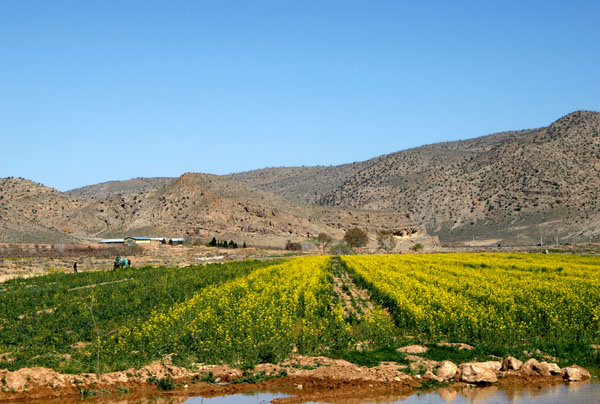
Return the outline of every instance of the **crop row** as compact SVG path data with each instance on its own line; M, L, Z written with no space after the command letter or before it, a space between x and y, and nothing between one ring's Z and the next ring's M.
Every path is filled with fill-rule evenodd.
M367 286L381 303L391 309L396 324L407 332L435 337L444 336L448 338L489 343L512 344L543 340L559 343L597 341L600 337L600 261L594 258L547 255L487 254L439 254L435 255L403 256L349 256L341 259L360 282Z
M348 343L347 328L340 308L332 308L329 276L330 260L324 256L294 259L253 271L247 276L238 278L223 284L206 288L189 299L166 309L155 310L147 321L137 326L123 329L118 337L108 342L107 349L116 349L115 354L126 356L133 352L153 358L175 352L193 357L195 361L239 363L275 362L289 356L295 345L301 352L310 353L324 349L333 350Z
M187 299L207 287L220 284L236 278L245 276L258 268L272 265L277 262L244 261L233 263L181 268L142 268L84 273L58 273L27 279L16 279L0 284L0 353L10 353L11 361L2 363L2 367L17 369L22 367L45 366L68 372L90 371L96 368L95 360L84 348L100 339L104 340L115 334L119 329L147 320L153 310L169 307Z

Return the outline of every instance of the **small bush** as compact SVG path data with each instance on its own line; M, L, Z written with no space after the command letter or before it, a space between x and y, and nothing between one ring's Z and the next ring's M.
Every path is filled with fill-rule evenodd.
M416 252L423 250L424 247L423 244L419 243L416 243L409 249Z
M302 250L302 246L301 244L296 242L291 242L289 239L286 244L285 249L289 251L300 251Z
M157 378L153 376L149 378L148 377L147 382L155 384L158 388L160 390L166 391L169 390L173 390L175 386L175 385L174 381L170 378L167 377L163 378Z
M359 228L353 228L348 230L347 230L345 234L343 239L349 246L354 247L363 247L367 245L368 241L368 237L367 233L363 230Z
M330 249L330 253L336 255L344 255L353 254L354 252L349 245L344 242L340 243L338 243L333 245Z
M329 246L333 240L331 236L326 233L322 232L318 234L317 239L317 243L320 245L323 250Z

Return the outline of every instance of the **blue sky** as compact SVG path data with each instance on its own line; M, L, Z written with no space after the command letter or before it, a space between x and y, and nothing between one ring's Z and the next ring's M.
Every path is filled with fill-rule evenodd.
M0 177L20 176L63 190L104 181L146 176L177 176L188 171L222 174L271 166L330 165L359 161L423 144L475 137L499 131L543 126L577 109L600 110L600 1L314 1L310 0L118 1L0 1Z

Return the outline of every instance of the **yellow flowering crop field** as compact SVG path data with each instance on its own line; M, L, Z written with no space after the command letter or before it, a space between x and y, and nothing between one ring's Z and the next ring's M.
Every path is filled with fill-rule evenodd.
M186 353L203 362L253 363L266 362L276 362L289 356L294 344L303 352L312 352L322 345L338 343L332 337L346 329L344 318L332 308L329 280L329 257L309 257L295 259L255 270L250 275L204 289L189 299L171 307L154 311L146 321L133 327L123 329L115 340L119 352L125 355L133 349L147 352L155 356L175 352Z
M181 268L141 268L83 273L54 273L29 279L16 279L0 284L0 353L11 361L0 361L0 366L13 370L23 367L44 366L65 372L102 372L125 369L168 357L177 364L224 363L245 367L267 362L281 362L295 353L345 358L368 367L383 361L401 362L405 357L395 349L400 346L417 343L429 346L428 359L442 360L451 355L462 361L510 355L522 357L524 350L537 351L600 369L600 356L594 346L600 345L600 259L595 257L524 254L414 254L410 255L352 255L337 257L305 257L274 261L248 261ZM468 343L476 347L467 353L438 348L439 341Z
M473 343L501 344L511 346L539 341L555 344L587 342L597 344L600 340L600 259L592 257L534 254L463 254L344 256L341 260L359 283L368 288L375 299L390 310L398 328L410 334Z

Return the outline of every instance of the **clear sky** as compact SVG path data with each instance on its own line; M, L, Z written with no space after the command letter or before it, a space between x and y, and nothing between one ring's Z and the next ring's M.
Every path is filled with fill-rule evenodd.
M177 176L188 171L222 174L272 166L333 165L357 161L423 144L474 137L507 130L545 126L561 116L578 109L600 110L600 1L428 1L330 0L60 1L0 0L0 177L20 176L63 190L104 181L144 176Z

